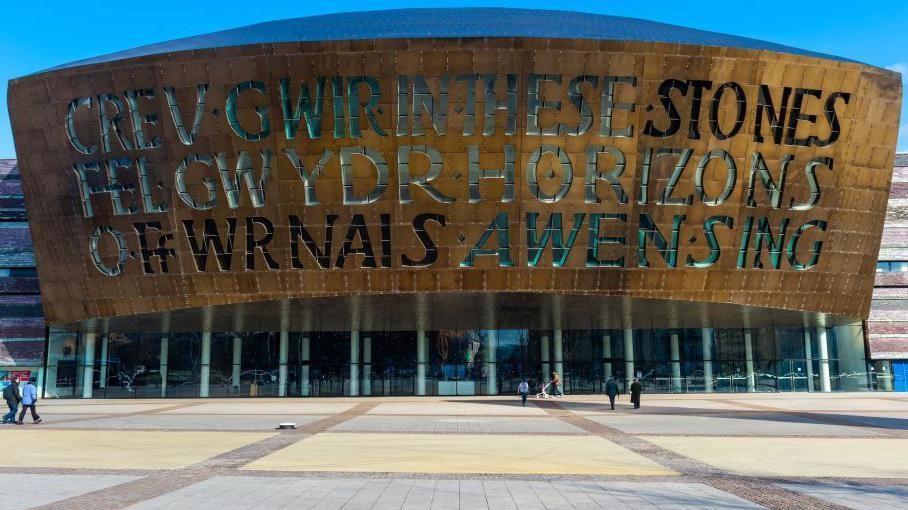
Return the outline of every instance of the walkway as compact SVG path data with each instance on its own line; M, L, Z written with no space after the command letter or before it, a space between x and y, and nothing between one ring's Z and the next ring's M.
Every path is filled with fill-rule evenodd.
M40 402L43 424L0 427L5 477L11 476L29 491L11 491L3 498L6 508L215 508L219 510L249 508L492 508L499 510L514 508L776 508L908 508L908 395L902 394L644 395L644 408L634 412L623 398L615 411L599 396L572 396L556 400L531 400L526 408L510 397L213 400L65 400ZM275 431L277 423L296 422L297 430Z

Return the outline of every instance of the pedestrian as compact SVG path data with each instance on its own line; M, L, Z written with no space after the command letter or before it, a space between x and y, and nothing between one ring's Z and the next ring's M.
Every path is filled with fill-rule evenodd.
M518 386L518 392L521 397L522 401L522 405L525 407L528 395L529 390L529 386L528 382L525 378Z
M9 408L9 412L3 416L2 423L16 423L16 415L19 403L22 400L18 384L18 375L12 375L9 380L10 384L4 389L2 395Z
M630 388L631 397L631 401L635 409L640 409L640 399L642 388L640 383L638 379L634 378Z
M563 396L563 393L560 388L561 380L557 372L553 372L551 380L552 389L551 393L553 397L558 397L559 395Z
M31 377L25 387L22 393L22 397L21 401L22 405L22 409L18 419L18 424L22 425L27 410L30 410L32 418L34 423L41 423L42 419L37 413L36 409L37 397L36 377Z
M605 392L608 397L610 402L611 410L615 410L615 401L618 394L618 386L616 381L611 377L609 377L606 383L605 388Z

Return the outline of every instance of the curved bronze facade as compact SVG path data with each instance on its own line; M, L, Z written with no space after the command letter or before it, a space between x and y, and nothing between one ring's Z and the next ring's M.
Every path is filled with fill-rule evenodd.
M388 329L411 327L415 311L468 323L486 298L499 317L554 307L578 323L646 321L647 326L744 324L756 316L780 323L830 323L867 317L891 175L901 93L897 74L858 63L748 49L656 43L524 38L423 39L255 44L154 55L45 72L10 82L10 109L48 323L60 325L173 312L177 322L221 316L226 323L243 309L280 318L283 309L350 317L361 304Z

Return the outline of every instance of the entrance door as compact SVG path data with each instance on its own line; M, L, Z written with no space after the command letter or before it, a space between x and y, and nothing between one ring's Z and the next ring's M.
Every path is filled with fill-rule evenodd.
M894 382L893 387L894 391L904 392L908 392L908 360L901 360L897 361L892 361L892 370L894 378Z
M480 372L474 363L452 364L446 364L439 365L440 373L437 381L438 389L438 395L443 396L467 396L480 394L480 387L479 380Z
M809 391L807 363L807 360L800 359L798 360L787 360L782 362L778 382L780 391L799 392L805 392Z

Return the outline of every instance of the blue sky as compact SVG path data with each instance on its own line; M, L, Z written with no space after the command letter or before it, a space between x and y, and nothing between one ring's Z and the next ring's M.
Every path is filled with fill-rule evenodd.
M402 7L493 6L535 8L556 8L642 18L696 28L761 39L824 53L829 53L896 70L908 78L908 0L873 0L861 2L834 0L817 3L765 0L756 3L746 0L715 2L661 1L657 0L613 2L592 1L569 4L538 0L457 2L443 1L387 1L342 3L335 1L250 1L220 0L216 2L157 0L153 2L116 3L81 0L77 1L7 1L2 10L5 19L0 37L0 158L15 156L6 107L7 80L63 63L164 40L205 33L264 21L351 10L371 10ZM908 105L903 104L898 150L908 152Z

